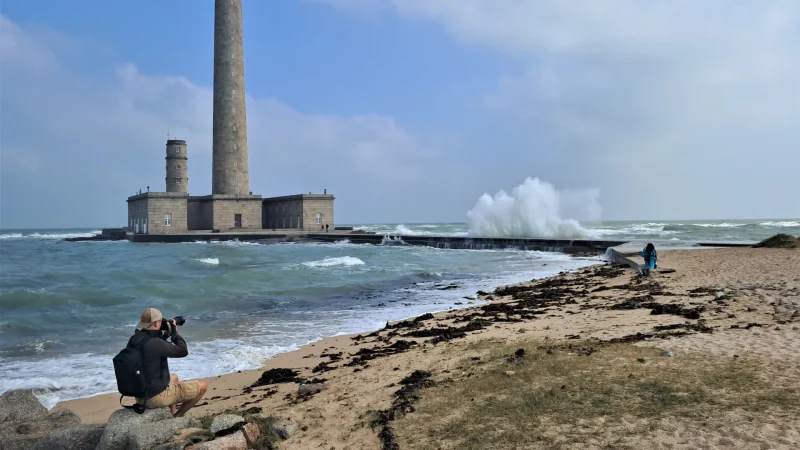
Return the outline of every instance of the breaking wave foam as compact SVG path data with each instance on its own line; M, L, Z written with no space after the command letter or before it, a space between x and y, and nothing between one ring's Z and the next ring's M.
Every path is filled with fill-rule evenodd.
M477 202L474 208L467 213L470 231L470 235L480 237L519 237L542 238L583 238L591 235L580 224L577 220L598 220L601 212L599 201L599 190L595 189L564 191L559 191L551 184L535 178L527 178L522 184L514 188L509 194L502 190L493 196L484 193Z
M197 258L196 261L197 261L204 264L211 265L219 265L219 259L217 258Z
M788 227L800 227L800 221L776 221L778 222L770 221L763 222L759 222L759 225L767 227L781 227L779 228Z
M306 262L301 263L305 266L315 268L321 268L337 266L347 266L366 265L361 259L349 256L344 256L342 257L334 257L326 258L322 260Z
M100 229L95 231L80 233L43 233L35 232L30 234L14 233L0 234L0 240L21 239L43 239L50 240L71 238L84 237L91 237L100 234Z

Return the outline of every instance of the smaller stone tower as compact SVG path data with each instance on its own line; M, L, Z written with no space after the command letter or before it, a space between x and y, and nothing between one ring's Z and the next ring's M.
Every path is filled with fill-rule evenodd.
M168 140L166 148L166 192L171 192L188 194L188 154L186 141L182 140Z

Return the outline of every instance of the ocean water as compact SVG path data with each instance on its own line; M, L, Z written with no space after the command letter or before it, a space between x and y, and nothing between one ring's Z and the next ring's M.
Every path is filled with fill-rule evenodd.
M474 236L503 237L540 237L558 239L585 239L674 241L689 242L757 242L781 232L800 237L800 219L778 219L699 221L594 221L576 222L577 226L564 234L554 233L544 233L528 234L516 232L520 228L505 220L492 221L484 218L478 223L424 224L377 224L355 225L355 229L383 234L398 235Z
M153 306L168 316L182 315L188 320L182 332L189 345L190 357L170 362L171 369L186 378L215 375L260 367L266 359L327 336L368 331L381 327L388 321L469 305L477 290L490 290L497 286L547 276L601 262L599 258L574 258L554 252L445 250L414 246L296 243L266 245L241 242L166 244L133 244L126 241L69 243L63 238L96 234L98 230L0 230L0 393L13 388L33 388L44 404L51 407L57 401L116 391L111 359L126 343L143 309ZM757 221L681 222L608 222L580 223L580 229L586 238L692 241L754 241L782 232L800 235L800 220L761 220ZM470 234L470 224L365 224L355 228L391 235L420 234L461 236Z

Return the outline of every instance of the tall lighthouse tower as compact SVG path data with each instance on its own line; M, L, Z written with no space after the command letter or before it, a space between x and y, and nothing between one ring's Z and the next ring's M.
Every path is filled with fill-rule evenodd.
M215 0L214 41L213 110L213 133L212 194L247 196L249 192L249 178L244 69L244 57L242 23L242 0Z

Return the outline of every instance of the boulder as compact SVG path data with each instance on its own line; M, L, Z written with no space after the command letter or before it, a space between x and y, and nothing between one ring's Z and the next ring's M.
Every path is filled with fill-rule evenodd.
M169 408L148 409L140 415L131 409L121 409L114 412L110 417L106 425L104 432L98 445L96 450L122 450L128 448L128 435L131 429L138 426L172 418Z
M299 385L297 395L303 397L301 396L306 396L315 394L325 389L325 385L321 383L308 383Z
M85 424L64 428L53 431L33 445L32 450L94 450L99 442L104 430L104 425L92 424Z
M167 442L155 446L150 450L182 450L191 445L211 439L211 435L205 429L192 427L193 428L185 428L177 433Z
M285 440L292 436L297 429L298 425L291 421L284 419L275 421L272 425L272 430L283 440Z
M149 450L184 450L190 443L183 441L170 441L165 443L154 446Z
M252 445L261 435L261 431L258 425L254 423L247 423L242 429L242 433L243 433L247 441Z
M210 428L212 435L216 436L222 434L232 429L237 428L242 424L245 423L245 419L239 415L231 414L221 414L213 418Z
M0 424L7 422L26 421L33 421L43 418L48 414L48 410L43 406L30 390L15 389L4 393L0 397Z
M181 430L173 436L170 441L157 445L150 450L183 450L188 446L210 439L210 436L207 431L201 428L193 427Z
M131 427L128 432L127 448L131 450L145 450L155 445L169 440L178 432L183 429L191 427L199 427L200 423L196 419L189 417L182 417L178 418L173 418L155 422L142 424Z
M0 425L0 450L12 449L17 450L26 450L32 448L35 443L49 434L51 431L80 424L80 419L75 413L70 410L62 410L32 420L26 420L6 421Z
M186 450L245 450L248 448L248 444L242 431L237 431L232 434L228 435L192 446L186 448Z
M197 427L184 428L186 429L181 430L173 436L172 440L177 441L184 441L199 438L204 441L208 436L207 432L203 428Z

